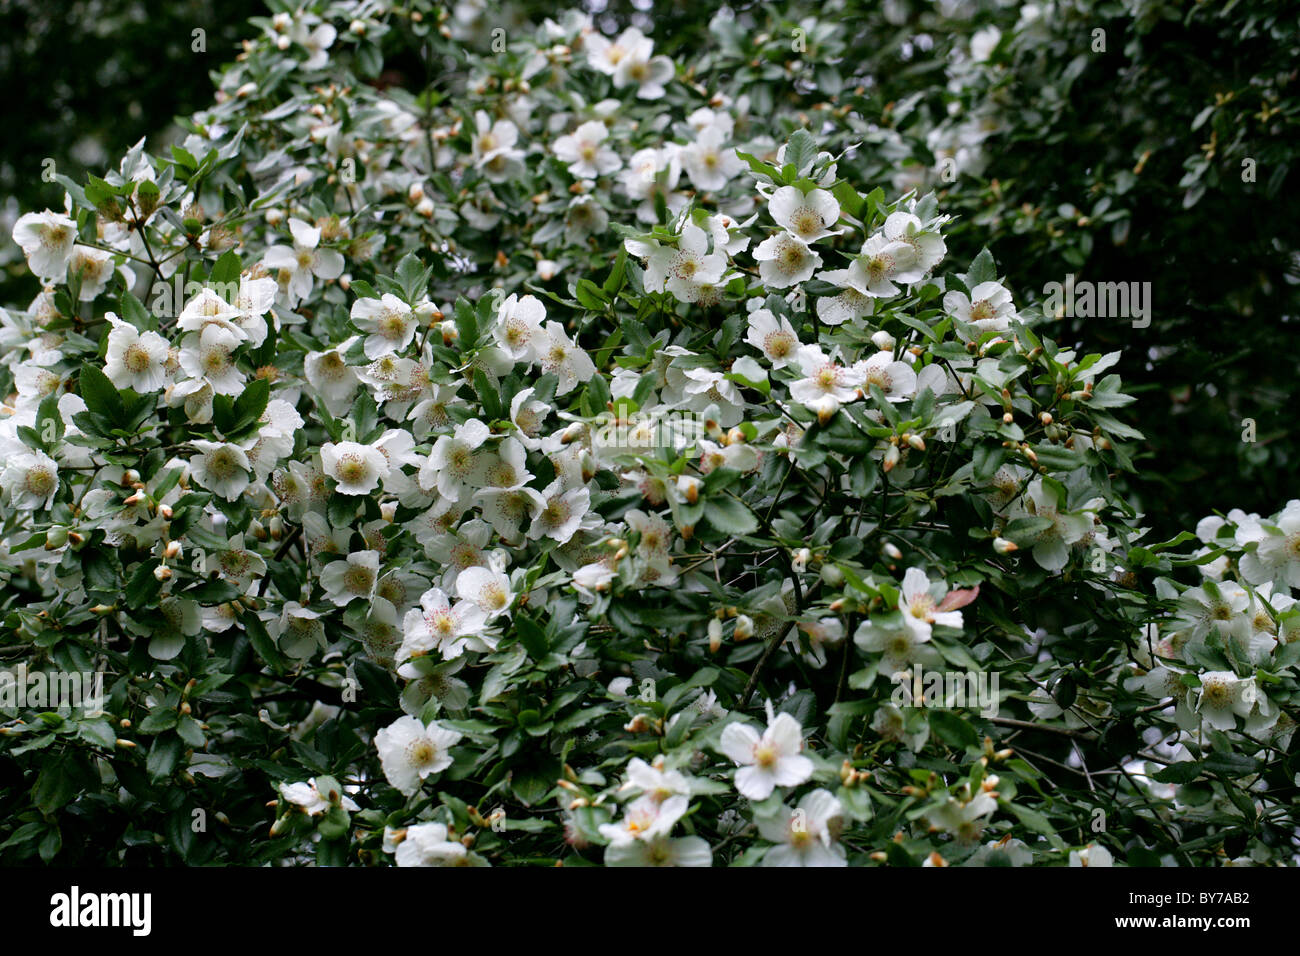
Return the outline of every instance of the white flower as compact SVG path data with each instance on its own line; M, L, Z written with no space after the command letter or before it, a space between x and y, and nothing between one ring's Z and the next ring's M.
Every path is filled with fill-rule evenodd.
M813 771L813 761L800 753L803 745L803 731L798 721L786 712L773 716L771 704L767 702L768 726L761 735L750 725L739 722L729 723L723 730L718 750L741 767L735 774L735 786L740 793L751 800L764 800L771 794L776 786L797 786L810 778Z
M230 501L236 500L249 485L251 465L245 451L237 445L203 440L193 440L189 443L202 453L189 462L195 481L204 488Z
M541 327L546 315L545 306L533 295L518 296L512 293L499 304L493 332L494 338L500 347L516 362L532 363L536 358L537 347L547 338Z
M515 148L518 137L518 127L508 119L493 120L486 112L480 110L475 113L475 131L471 144L471 153L477 167L483 171L487 179L493 182L506 182L523 171L524 151Z
M920 268L916 249L910 243L899 240L891 240L881 233L875 233L865 242L858 260L867 278L866 294L877 297L890 297L898 294L900 290L894 285L894 281L907 282L916 281L923 277L925 271Z
M804 345L798 349L796 360L804 377L789 384L790 394L793 399L808 407L824 397L830 397L839 403L849 402L857 398L858 390L865 380L863 370L857 366L845 367L829 358L818 345Z
M419 484L426 490L436 487L440 495L458 501L470 477L476 470L478 458L476 452L488 438L490 431L487 425L477 419L470 419L454 429L453 435L443 435L437 439L426 462L422 465L419 474Z
M47 210L41 213L28 213L18 218L13 228L12 237L26 255L30 269L38 278L46 282L54 282L63 278L72 255L77 235L76 223L66 216Z
M879 386L889 402L899 402L913 397L917 390L917 377L912 367L905 362L894 360L891 352L881 351L869 358L855 364L854 371L862 376L864 393L872 385Z
M431 774L441 772L454 762L449 749L462 739L462 734L433 722L426 727L416 717L404 716L375 734L375 743L385 776L392 785L408 797L416 792L425 778Z
M409 306L398 297L390 293L384 293L381 298L360 298L353 303L350 314L353 323L367 335L364 342L364 350L367 357L373 360L387 354L403 352L412 341L418 324L415 315Z
M215 325L234 334L237 339L241 342L247 339L247 333L234 320L242 318L242 312L227 302L211 289L205 288L187 303L179 315L177 321L177 328L186 332L200 332L209 325Z
M800 239L785 231L763 241L754 251L754 257L760 264L760 277L769 288L777 289L784 288L806 281L822 263L821 257Z
M316 651L326 646L325 626L321 614L304 607L297 601L288 601L284 606L281 616L268 625L268 630L277 640L281 648L288 656L300 660L308 659Z
M318 791L315 779L310 777L309 781L289 784L283 783L279 785L280 793L286 801L302 808L305 813L312 816L329 811L330 801ZM340 804L346 811L355 812L360 809L357 804L344 794L340 794Z
M266 339L267 325L264 317L274 303L278 288L276 280L268 276L253 279L245 275L241 277L239 290L232 304L240 315L233 322L247 334L249 345L254 348L260 347Z
M733 148L723 148L727 134L717 127L709 127L698 134L694 142L682 148L679 154L680 161L696 189L703 192L716 192L722 190L737 175L746 168L745 162L740 159Z
M951 291L944 296L943 305L947 313L962 321L976 326L982 332L996 331L1000 332L1008 329L1010 320L1017 317L1010 292L998 282L986 281L975 286L969 297L958 291Z
M344 354L354 341L355 337L323 352L309 352L304 359L304 370L308 383L319 392L330 412L337 416L350 408L353 396L359 381L355 369L347 365Z
M839 295L819 297L817 303L817 316L825 324L835 326L850 320L857 320L872 314L875 308L875 294L869 289L870 279L862 262L858 259L853 259L845 270L829 270L819 273L817 277L844 290Z
M974 61L979 62L987 61L1001 39L1001 31L995 26L988 26L976 31L971 37L970 46L971 56Z
M1080 850L1071 850L1069 856L1069 867L1113 867L1113 855L1104 847L1093 843Z
M939 263L946 253L946 245L941 235L937 232L925 229L919 218L911 213L899 211L889 215L880 230L889 242L903 242L911 246L916 257L915 270L926 274ZM908 278L902 281L913 281Z
M840 217L840 206L829 191L814 188L805 193L794 186L783 186L775 191L769 200L768 210L773 219L791 234L808 245L828 236L838 235L841 231L830 229Z
M874 615L860 624L854 634L854 643L864 651L882 654L877 672L879 677L887 677L907 672L908 667L915 662L928 663L937 659L937 654L926 644L930 635L920 628L907 626L899 613ZM910 682L903 686L910 690Z
M393 850L395 862L398 867L437 867L479 865L478 858L459 841L451 839L447 828L443 823L429 822L406 827L404 837Z
M945 832L953 834L959 841L969 844L978 840L983 831L985 818L995 812L998 806L996 798L986 792L981 792L969 799L963 800L950 796L946 802L930 815L931 822Z
M572 582L575 589L589 600L594 599L596 594L608 591L615 577L615 572L609 560L605 559L585 564L574 571L572 575Z
M763 838L777 844L766 853L762 865L766 867L847 867L845 851L836 841L843 813L842 804L828 791L820 788L804 796L793 811L783 806L775 817L760 817L757 821L759 831Z
M530 540L548 536L561 544L568 542L578 530L590 507L590 493L586 487L565 490L560 479L556 479L542 493L545 503L531 523L528 533Z
M514 599L509 576L502 571L491 568L475 566L463 570L456 578L456 590L459 597L474 602L485 612L489 620L507 611Z
M206 324L200 333L187 335L180 354L180 365L191 378L209 386L215 394L238 395L244 390L244 379L235 362L234 353L244 338L243 330L233 331L216 324Z
M905 573L900 593L899 606L904 626L913 633L920 642L929 641L932 635L932 626L936 624L959 629L963 627L963 617L960 611L946 609L949 603L938 603L932 591L932 585L924 570L913 567ZM944 590L941 582L935 590Z
M612 867L708 867L712 865L712 850L703 838L695 836L675 838L660 835L652 838L608 845L604 858L605 865Z
M1224 731L1236 729L1235 716L1248 717L1259 697L1254 677L1240 678L1230 671L1204 672L1200 676L1200 686L1194 689L1195 709L1213 729Z
M616 846L667 835L674 825L685 813L689 805L688 797L681 795L673 795L660 800L650 796L643 796L626 805L624 818L617 823L603 824L598 828L602 836Z
M1242 576L1247 582L1258 586L1275 581L1300 589L1300 500L1291 500L1273 520L1266 522L1257 521L1246 524L1238 533L1238 541L1244 544L1256 543L1256 547L1242 556L1240 562Z
M105 317L112 327L108 337L105 359L105 374L117 389L129 388L141 394L156 392L165 384L167 372L166 367L169 351L168 343L161 335L152 331L140 332L132 325L119 319L113 312L107 312Z
M11 505L19 511L45 510L50 507L59 485L57 462L41 451L32 451L24 449L14 454L6 454L0 465L0 486L7 494Z
M636 95L638 99L652 100L661 98L666 94L665 84L675 76L675 66L672 60L665 56L651 56L652 43L642 36L639 42L631 45L628 53L619 63L614 75L615 86L621 88L632 83L638 87ZM637 31L632 27L624 36Z
M331 442L323 445L320 450L323 472L337 481L337 492L346 495L365 495L375 490L379 482L388 478L390 470L389 460L379 448L347 441L336 444Z
M1008 835L996 841L991 841L977 849L967 860L964 866L983 867L993 865L1003 865L1015 867L1031 865L1034 858L1033 853L1023 841Z
M80 277L79 301L86 302L92 301L103 292L114 273L113 257L111 253L86 246L76 245L69 263L69 272Z
M295 26L292 39L304 47L310 56L301 64L305 70L318 70L323 68L329 63L329 55L327 51L337 37L337 29L329 23L320 23L308 32L308 21L300 20Z
M341 607L358 598L368 601L372 599L379 574L379 553L373 549L349 553L344 560L335 560L326 565L320 573L319 580L329 600Z
M1045 518L1052 523L1034 536L1035 543L1032 552L1035 561L1045 570L1056 571L1064 567L1069 559L1069 546L1080 540L1093 529L1092 519L1086 514L1069 514L1061 512L1056 494L1037 477L1030 484L1017 509L1027 516Z
M637 97L641 99L659 99L665 94L664 84L674 76L674 63L666 56L652 56L653 42L635 27L626 29L614 42L595 32L585 35L584 42L588 64L600 72L613 77L615 86L621 88L634 83L638 88Z
M568 337L560 323L550 320L545 326L545 337L538 342L538 358L544 373L555 374L559 380L555 393L558 397L565 395L579 384L589 381L596 373L595 365L584 350Z
M407 612L403 622L403 641L396 658L400 662L438 650L444 659L452 659L467 650L490 651L495 645L495 639L484 636L488 618L487 612L473 600L462 600L452 605L446 593L436 587L425 591L420 600L421 607ZM464 569L456 580L467 573L473 569Z
M592 179L615 172L622 166L622 160L616 152L602 145L608 134L608 129L603 122L589 121L579 126L573 133L558 138L553 145L553 150L557 158L568 164L570 175L580 179Z
M294 244L292 249L278 245L267 249L264 259L266 266L281 273L281 284L285 289L291 305L296 304L310 295L313 287L313 276L325 280L337 279L342 273L345 265L344 257L335 250L318 248L321 236L321 230L297 218L290 218L289 224Z

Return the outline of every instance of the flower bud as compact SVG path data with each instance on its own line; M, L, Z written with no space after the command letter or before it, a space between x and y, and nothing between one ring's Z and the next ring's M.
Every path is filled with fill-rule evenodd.
M883 470L887 473L893 469L899 461L901 456L897 445L891 444L885 454L883 462Z
M749 639L753 636L754 626L752 619L747 615L742 614L737 616L734 634L734 639L739 642Z
M698 478L691 476L680 476L677 480L677 489L679 493L689 504L693 504L697 503L700 491L703 486L703 481Z
M993 544L994 550L999 554L1008 554L1018 550L1018 546L1012 541L1001 537L995 537Z
M707 630L709 642L709 647L710 653L716 654L721 646L723 638L723 629L721 620L716 617L712 617L709 621Z
M877 348L883 351L891 351L895 348L896 342L894 336L883 330L881 330L874 333L871 337L871 341L875 344Z

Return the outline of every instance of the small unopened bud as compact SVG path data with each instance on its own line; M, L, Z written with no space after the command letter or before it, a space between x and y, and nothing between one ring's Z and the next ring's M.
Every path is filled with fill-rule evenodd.
M158 508L158 514L165 520L170 521L173 517L174 513L172 508L168 505L164 504L160 504Z
M1009 411L1004 413L1002 420L1004 424L1011 424L1013 421L1013 414Z
M907 437L908 444L915 449L920 451L924 451L926 446L923 439L920 435L912 434Z
M1040 422L1045 425L1050 425L1053 421L1053 416L1047 412L1042 412L1039 416Z
M709 641L709 647L710 653L716 654L721 646L723 638L723 629L721 620L716 617L712 617L709 621L707 632Z
M746 640L753 636L754 626L752 619L747 615L742 614L737 616L734 634L734 639L738 642Z
M802 572L807 569L808 564L812 559L812 551L805 547L796 550L792 556L792 568L796 571Z
M650 729L651 725L644 714L637 714L629 723L624 726L624 731L631 733L643 733Z
M160 565L159 567L155 568L153 573L155 578L160 582L164 582L168 580L172 577L173 573L169 567L165 565Z
M900 459L901 455L897 446L891 444L885 454L883 462L883 470L887 473L896 466Z
M698 478L691 476L680 476L677 480L677 490L689 504L693 504L697 503L700 491L703 486L703 481Z
M999 554L1008 554L1018 550L1018 546L1011 540L1000 537L996 537L993 542L993 548Z
M891 542L886 542L882 548L882 552L892 560L898 560L902 558L902 553L900 549Z
M181 542L174 540L167 542L164 552L165 557L169 560L173 560L179 557L182 553L182 547Z
M891 334L883 330L875 332L871 337L871 341L875 344L877 348L883 351L891 351L895 348L896 342L895 338Z

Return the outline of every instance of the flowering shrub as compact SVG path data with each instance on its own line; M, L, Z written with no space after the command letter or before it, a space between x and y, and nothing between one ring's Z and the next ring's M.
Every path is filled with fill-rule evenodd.
M1 853L6 861L492 865L1081 865L1290 861L1294 837L1290 747L1300 503L1269 520L1234 514L1157 545L1116 485L1142 435L1122 419L1121 356L1058 343L1018 303L989 252L953 263L936 195L896 194L844 174L854 143L771 101L752 112L746 77L697 74L636 29L605 37L578 13L539 25L495 24L483 10L338 2L275 13L219 80L218 101L164 157L138 146L102 178L60 181L66 205L21 216L13 235L45 289L29 307L6 312L2 372L12 395L0 425L7 659L33 671L102 674L102 693L58 709L1 695L5 787ZM416 61L429 78L398 82Z

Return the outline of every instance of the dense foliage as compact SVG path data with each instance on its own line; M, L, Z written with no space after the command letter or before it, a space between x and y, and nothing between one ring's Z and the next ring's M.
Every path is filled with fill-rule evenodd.
M0 862L478 865L1046 865L1291 863L1295 838L1293 720L1300 652L1300 502L1221 500L1219 515L1165 530L1146 513L1151 490L1185 463L1172 433L1156 439L1120 377L1164 366L1138 334L1179 335L1179 319L1081 321L1043 308L1051 280L1153 281L1183 269L1187 230L1152 221L1170 187L1148 187L1112 142L1081 172L1078 155L1030 153L1032 129L1059 129L1084 72L1093 27L1115 30L1123 9L914 10L902 2L859 13L877 32L845 32L836 11L671 11L645 30L576 13L530 21L476 7L339 2L272 8L177 146L157 154L139 144L103 175L57 181L67 204L23 211L12 234L42 292L4 315L0 476L7 667L104 673L102 702L58 711L0 696ZM1176 201L1186 216L1232 185L1211 166L1189 169ZM1234 161L1248 137L1231 107L1206 116ZM1134 101L1126 129L1140 139L1179 117ZM1139 249L1157 271L1111 273L1106 243ZM1034 78L1057 70L1069 36L1085 44L1062 86ZM878 60L854 53L866 35L894 37ZM1162 15L1149 5L1128 43L1158 32ZM1206 398L1239 413L1242 382ZM1261 174L1258 189L1279 190L1286 174ZM1291 254L1282 233L1259 246Z

